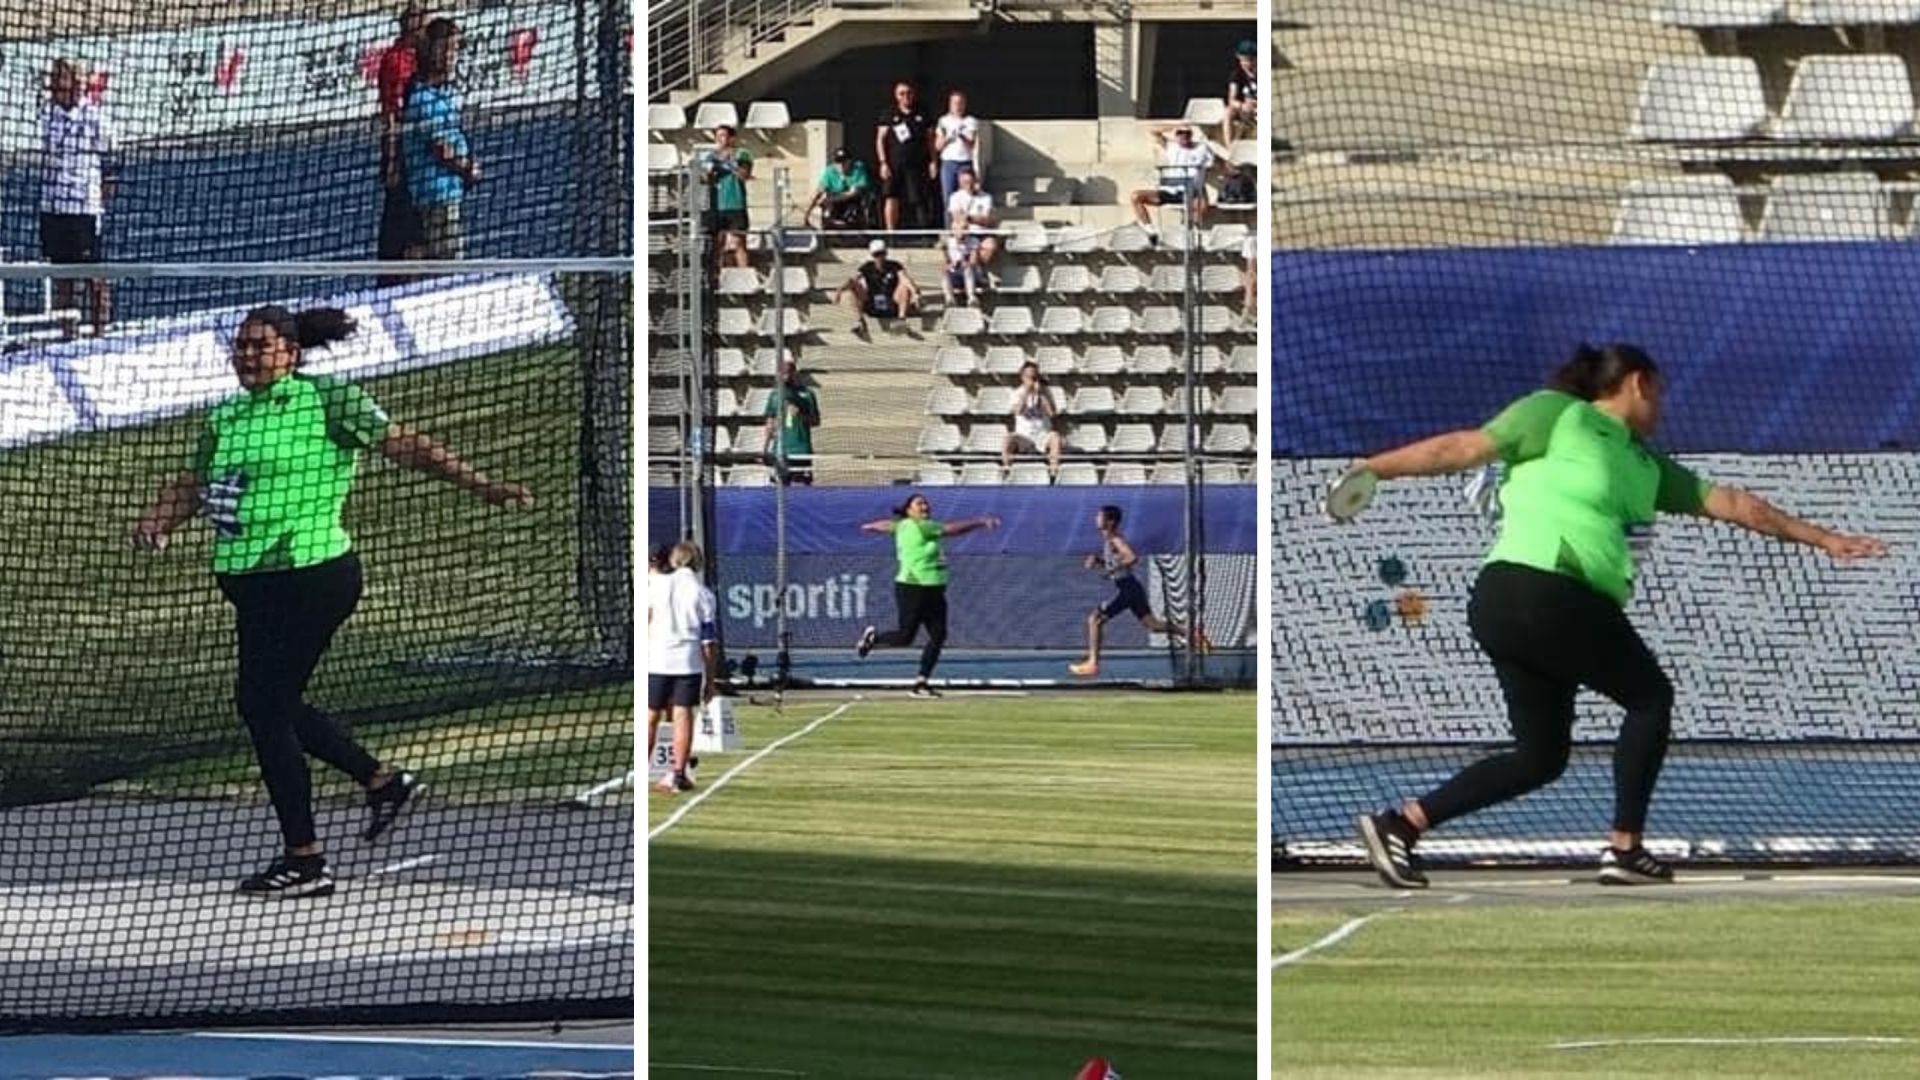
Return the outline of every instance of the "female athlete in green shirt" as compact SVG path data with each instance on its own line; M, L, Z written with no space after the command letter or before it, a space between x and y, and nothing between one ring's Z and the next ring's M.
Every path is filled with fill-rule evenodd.
M335 308L298 313L274 305L249 312L236 333L231 363L243 390L212 408L189 470L168 483L132 531L136 548L163 551L172 531L203 512L214 530L213 567L220 589L236 611L238 634L237 707L248 728L285 841L285 854L240 884L242 893L266 896L323 896L335 890L315 833L306 753L343 771L365 788L369 816L362 839L376 841L426 789L412 774L385 767L357 744L338 721L304 702L306 686L336 631L352 613L362 594L361 564L340 519L361 449L373 448L395 463L452 482L494 505L531 506L525 487L490 480L430 437L393 422L361 388L334 379L298 373L303 350L345 339L356 330L351 318Z
M1359 465L1381 479L1449 473L1504 462L1501 532L1476 581L1468 608L1469 627L1494 667L1506 700L1516 747L1469 766L1428 794L1380 814L1360 816L1359 830L1375 869L1392 887L1421 888L1428 883L1412 852L1419 835L1452 819L1520 796L1556 780L1569 761L1576 691L1584 685L1612 699L1626 710L1614 757L1616 800L1609 845L1602 855L1598 880L1611 885L1670 882L1673 872L1641 844L1646 814L1668 742L1674 693L1671 683L1624 613L1635 573L1628 535L1651 524L1657 511L1723 520L1761 534L1815 547L1839 559L1884 554L1885 546L1875 539L1840 534L1791 516L1750 493L1708 483L1646 445L1660 418L1662 383L1654 361L1632 345L1597 348L1582 346L1542 390L1512 404L1482 428L1444 434L1369 458Z
M949 578L941 542L946 538L960 536L977 529L996 529L1001 521L991 515L946 524L932 520L929 500L923 495L915 494L893 511L893 517L862 524L863 531L893 535L898 563L895 587L898 628L883 634L872 625L865 628L855 648L862 659L876 647L901 648L910 646L921 626L927 629L927 640L921 654L913 695L919 697L937 697L929 682L947 635L946 589Z

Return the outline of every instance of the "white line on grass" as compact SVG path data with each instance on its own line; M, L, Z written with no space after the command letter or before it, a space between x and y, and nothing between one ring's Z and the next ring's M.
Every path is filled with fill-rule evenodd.
M734 766L712 783L704 787L657 826L650 830L648 837L649 842L663 834L677 824L699 804L722 788L735 776L784 745L812 732L827 722L843 714L855 704L864 699L857 695L853 700L844 703L799 729L769 744Z
M1838 1036L1787 1036L1783 1037L1719 1038L1708 1037L1696 1038L1683 1037L1580 1041L1552 1044L1550 1048L1556 1050L1579 1050L1618 1047L1669 1046L1751 1046L1774 1045L1835 1045L1846 1044L1879 1045L1905 1044L1912 1040L1902 1037Z
M368 877L373 877L410 870L437 860L438 854L429 854L391 863L369 872Z
M572 802L584 805L594 798L611 791L618 790L633 785L636 777L635 771L629 770L624 776L613 778L584 790L572 797Z
M190 1037L241 1041L252 1040L389 1045L414 1044L455 1047L468 1046L491 1048L518 1048L591 1051L632 1054L634 1050L633 1044L550 1042L545 1041L444 1038L413 1036L384 1036L293 1033L192 1032Z
M725 1074L805 1077L806 1073L797 1071L767 1068L737 1067L705 1064L689 1063L649 1062L649 1070L666 1070Z
M1271 963L1270 970L1276 970L1295 963L1315 953L1339 944L1368 923L1383 915L1389 914L1401 909L1395 908L1351 920L1315 942L1274 958Z

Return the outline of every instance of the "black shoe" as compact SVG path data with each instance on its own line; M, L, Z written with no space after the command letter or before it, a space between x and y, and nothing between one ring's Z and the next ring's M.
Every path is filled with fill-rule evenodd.
M668 794L678 794L693 790L697 786L685 770L668 772L656 785L658 790Z
M857 656L863 659L868 656L875 646L877 639L877 628L870 625L865 628L856 644L856 650Z
M243 880L237 891L248 896L296 898L329 896L335 892L335 883L327 869L323 855L298 856L285 854L275 860L265 869Z
M1422 889L1428 887L1428 880L1418 863L1412 850L1419 833L1397 812L1392 810L1376 815L1361 815L1357 820L1358 829L1374 868L1385 882L1392 887L1406 889Z
M1672 868L1640 846L1624 851L1609 846L1602 854L1598 874L1598 882L1603 885L1645 885L1672 884L1674 877Z
M403 771L396 773L384 786L367 791L368 822L362 833L363 840L373 842L386 833L404 812L412 808L428 790L428 786L411 773Z
M943 695L925 682L917 682L913 687L910 694L911 697L923 699L933 699L942 697Z

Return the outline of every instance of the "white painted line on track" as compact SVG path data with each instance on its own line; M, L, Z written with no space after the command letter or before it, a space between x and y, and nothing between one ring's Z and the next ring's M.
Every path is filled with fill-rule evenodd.
M802 1077L808 1075L803 1072L771 1068L740 1067L693 1063L648 1062L649 1070L667 1070L671 1071L709 1073L732 1075L748 1075Z
M864 696L857 696L852 700L844 703L793 732L774 741L735 765L711 784L703 787L668 817L647 833L649 843L682 821L695 808L722 788L737 775L783 746L809 733L846 712L854 705L864 700Z
M456 1047L551 1049L624 1053L631 1056L635 1049L632 1044L555 1042L551 1041L479 1039L414 1036L388 1036L300 1033L194 1032L189 1037L241 1041L257 1040L326 1043L387 1045L424 1045Z
M1336 945L1345 940L1374 919L1402 909L1396 908L1353 919L1313 943L1274 958L1270 965L1270 970L1276 970L1298 962L1318 952Z
M366 876L370 878L417 868L437 860L439 856L435 854L428 854L388 864L372 871Z
M1776 1037L1666 1037L1565 1042L1553 1044L1548 1048L1556 1050L1578 1050L1623 1047L1676 1046L1755 1046L1778 1045L1896 1045L1914 1041L1904 1037L1856 1036L1783 1036Z

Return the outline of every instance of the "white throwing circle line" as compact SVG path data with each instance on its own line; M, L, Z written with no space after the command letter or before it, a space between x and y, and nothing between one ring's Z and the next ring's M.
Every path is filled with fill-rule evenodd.
M789 743L815 730L827 722L841 715L864 698L858 695L797 730L769 744L734 766L712 783L704 787L648 833L648 842L652 841L676 825L703 801L718 791L736 776L763 758Z
M1877 1036L1780 1036L1776 1037L1662 1037L1564 1042L1553 1044L1550 1048L1556 1050L1582 1050L1620 1047L1689 1046L1844 1045L1895 1045L1912 1042L1909 1038Z
M1298 962L1313 954L1341 943L1368 923L1379 917L1401 909L1396 908L1353 919L1313 943L1276 957L1271 961L1270 970L1276 970Z

